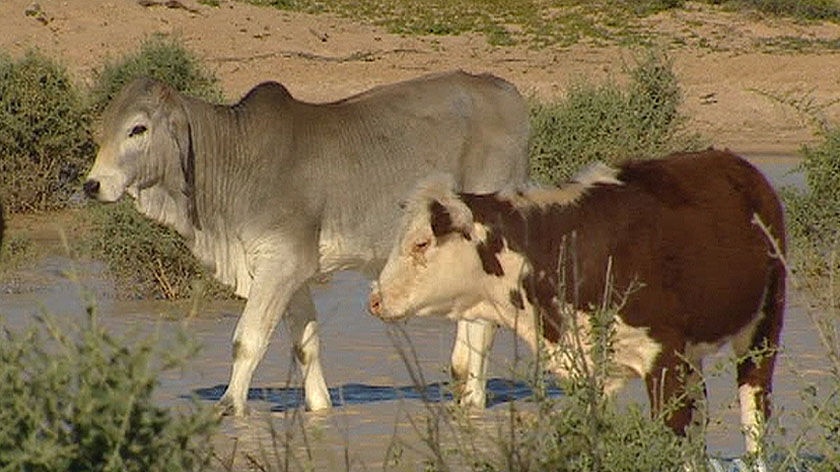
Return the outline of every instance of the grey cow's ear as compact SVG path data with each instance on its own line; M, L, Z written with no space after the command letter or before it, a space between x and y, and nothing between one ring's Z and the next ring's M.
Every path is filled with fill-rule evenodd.
M176 144L178 155L178 164L184 181L177 183L187 200L188 217L194 228L201 230L197 209L195 185L195 159L191 125L179 92L168 84L149 78L146 82L151 97L152 105L155 110L155 122L160 126L166 127L169 137ZM165 164L171 165L176 163Z
M157 97L160 101L160 109L165 110L165 115L171 135L177 146L180 166L184 181L182 191L188 201L188 216L192 225L200 231L201 226L197 211L195 181L195 158L191 127L189 119L182 105L178 92L168 85L163 83L158 83L156 89Z
M200 230L201 228L197 210L195 184L195 158L191 127L186 115L180 109L178 114L174 112L170 120L170 125L175 137L179 151L180 164L184 180L183 192L188 201L188 215L192 224L196 229Z

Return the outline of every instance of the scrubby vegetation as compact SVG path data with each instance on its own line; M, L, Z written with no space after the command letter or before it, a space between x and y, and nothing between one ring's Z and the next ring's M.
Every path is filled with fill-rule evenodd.
M201 298L230 297L230 292L212 279L212 274L207 274L184 244L183 238L174 231L148 219L135 209L131 200L127 199L114 204L90 206L87 216L91 235L80 244L83 252L106 262L111 273L116 277L119 291L123 296L140 298L153 297L173 300L196 296Z
M68 206L72 194L78 191L78 180L92 161L94 145L91 135L91 115L84 105L82 95L70 79L64 67L36 52L30 52L17 61L0 55L0 198L8 212L38 211L58 209Z
M244 0L259 5L268 5L287 10L315 13L327 12L383 26L391 32L400 34L445 35L468 33L482 33L490 44L501 45L524 43L538 47L551 44L564 46L583 41L647 44L657 34L640 27L640 20L660 12L685 8L690 2L683 0L632 0L619 2L582 0L528 1L506 0L483 1L479 0L427 0L420 2L404 0L342 0L334 1L312 0ZM756 11L766 15L793 17L804 21L811 20L840 21L840 4L833 0L704 0L693 3L703 3L730 10Z
M662 52L647 51L637 58L635 66L628 70L630 82L625 89L613 81L595 85L589 81L579 81L572 84L563 98L555 102L536 102L532 104L531 117L533 133L531 150L532 174L541 181L555 183L564 182L585 164L597 160L607 163L614 163L631 158L650 158L662 156L670 151L697 146L697 139L680 131L684 118L677 111L683 97L670 61Z
M138 343L108 334L98 321L90 308L85 326L72 328L64 327L46 317L23 333L5 332L0 343L0 470L57 471L170 472L205 470L211 456L208 440L215 430L218 418L211 410L194 406L189 412L177 413L157 405L152 395L160 373L178 366L184 359L191 344L182 337L173 348L165 352L156 339L149 339Z
M90 106L95 113L100 113L123 86L138 76L146 76L166 82L177 90L196 97L217 103L222 101L222 93L216 77L208 71L195 55L185 48L176 38L160 35L153 35L143 42L137 51L108 61L97 75L89 96Z
M823 131L824 140L820 143L803 147L801 152L804 157L798 169L805 174L806 189L786 189L784 193L787 207L787 218L790 228L791 235L798 244L815 245L824 249L837 248L840 243L840 128L833 128Z

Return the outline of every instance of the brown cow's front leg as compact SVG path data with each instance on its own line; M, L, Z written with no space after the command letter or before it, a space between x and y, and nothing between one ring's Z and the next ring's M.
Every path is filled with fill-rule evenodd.
M663 350L657 358L651 370L645 377L646 386L651 408L651 414L654 419L664 416L665 424L673 430L676 434L685 435L687 426L692 422L692 403L686 396L686 386L689 375L688 366L684 360L683 349L675 349L671 347L663 346Z
M495 332L495 326L492 322L459 320L457 327L457 331L452 353L451 364L451 373L454 383L454 393L459 404L466 407L484 408L486 403L486 389L488 362L489 353L493 343Z

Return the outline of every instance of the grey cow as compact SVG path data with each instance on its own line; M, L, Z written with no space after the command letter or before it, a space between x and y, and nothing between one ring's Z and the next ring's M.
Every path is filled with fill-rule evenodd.
M303 373L306 404L311 411L331 406L319 359L318 325L307 282L317 274L353 268L374 277L386 260L398 226L400 198L429 172L452 172L461 188L469 192L487 192L524 182L528 177L527 146L529 131L527 106L515 87L500 78L457 71L432 75L381 87L332 103L312 104L295 100L283 86L272 81L258 85L233 106L218 106L182 95L163 83L141 77L126 86L105 110L99 151L84 187L88 196L110 203L129 193L141 213L176 229L185 239L194 254L247 301L233 335L233 364L230 381L220 403L226 413L246 414L246 399L253 372L264 355L271 334L284 313L293 337L294 349ZM491 325L459 323L452 359L453 376L465 382L461 403L483 406L485 398L486 353L493 339Z

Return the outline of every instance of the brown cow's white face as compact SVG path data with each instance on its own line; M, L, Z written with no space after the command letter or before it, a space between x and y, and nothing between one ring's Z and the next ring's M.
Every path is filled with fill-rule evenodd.
M475 246L474 227L469 209L453 195L454 201L448 201L446 209L456 230L436 235L432 225L433 217L428 204L418 205L407 216L404 226L378 280L374 282L370 300L370 312L383 320L392 320L410 316L447 315L466 312L483 301L482 279L485 275Z

